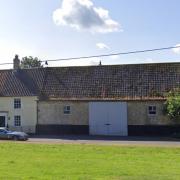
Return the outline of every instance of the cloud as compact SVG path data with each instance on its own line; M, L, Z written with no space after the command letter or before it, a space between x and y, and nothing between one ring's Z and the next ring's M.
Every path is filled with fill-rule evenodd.
M173 48L173 52L177 54L180 54L180 44L176 44L178 45L174 46L178 48Z
M53 19L55 24L61 26L69 26L78 30L84 30L89 31L95 33L95 32L102 33L107 33L112 32L119 31L119 23L113 20L109 15L109 11L104 9L100 7L95 7L92 1L90 0L63 0L61 8L57 9L53 12Z
M118 55L114 55L109 57L112 58L110 59L116 60L120 58L120 56Z
M106 49L110 50L110 47L103 43L97 43L96 46L97 47L100 49Z
M89 64L90 65L94 66L95 65L99 65L100 61L97 61L91 60Z

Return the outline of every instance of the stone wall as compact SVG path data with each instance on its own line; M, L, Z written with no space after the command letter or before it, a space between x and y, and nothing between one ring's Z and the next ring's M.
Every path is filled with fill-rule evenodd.
M51 124L60 125L88 125L88 102L80 102L54 101L41 101L39 102L38 103L38 124L41 125L53 125ZM71 108L71 113L69 114L64 114L64 106L70 106Z
M171 120L165 115L164 115L163 111L164 101L143 101L139 102L135 101L130 101L132 102L128 102L128 125L171 125L173 124L172 120ZM148 112L148 107L150 106L156 106L157 112L157 114L155 115L149 115Z
M38 104L38 118L37 133L42 134L89 134L89 102L77 101L39 101ZM152 136L159 135L171 135L176 132L179 132L180 128L177 124L172 122L167 116L163 114L163 107L164 101L127 101L128 123L128 133L131 137L131 135L148 135ZM156 106L157 115L149 115L148 110L148 106ZM64 114L64 106L71 106L71 114Z
M38 124L44 124L48 125L52 124L61 125L88 125L89 123L89 107L88 102L84 102L62 101L41 101L39 102L38 103ZM173 123L168 117L163 114L163 101L130 101L127 103L128 121L128 125L172 125ZM156 106L157 110L157 114L155 115L149 115L148 112L148 106ZM71 113L67 115L63 113L64 107L66 105L71 107Z
M88 125L89 117L89 106L88 102L60 101L40 101L38 104L38 124L43 124L50 125L54 124L59 125ZM169 125L173 124L172 120L170 120L167 116L163 114L163 105L164 101L130 101L127 103L128 121L128 125ZM157 114L155 115L149 115L148 112L148 107L150 106L156 106L157 110ZM63 113L64 106L65 106L67 105L71 106L71 113L68 115Z

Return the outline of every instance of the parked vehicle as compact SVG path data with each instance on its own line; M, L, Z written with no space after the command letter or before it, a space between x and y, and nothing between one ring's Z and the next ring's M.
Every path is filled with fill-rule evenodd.
M28 135L26 133L22 132L10 131L4 128L0 128L0 139L8 140L8 139L17 141L18 140L24 140L24 141L28 140Z

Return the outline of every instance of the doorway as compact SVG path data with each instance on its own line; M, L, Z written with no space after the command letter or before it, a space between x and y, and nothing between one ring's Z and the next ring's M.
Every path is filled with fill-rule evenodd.
M0 113L0 128L5 128L7 125L7 114L5 113Z
M127 103L125 102L91 102L89 105L89 118L90 134L93 135L122 136L126 136L128 135L127 120Z

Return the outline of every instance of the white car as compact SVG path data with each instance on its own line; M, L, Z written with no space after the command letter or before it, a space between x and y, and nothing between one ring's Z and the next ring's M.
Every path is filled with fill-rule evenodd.
M28 134L27 134L23 132L10 131L4 128L0 128L0 139L7 140L9 139L17 141L18 140L24 140L24 141L28 140Z

